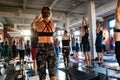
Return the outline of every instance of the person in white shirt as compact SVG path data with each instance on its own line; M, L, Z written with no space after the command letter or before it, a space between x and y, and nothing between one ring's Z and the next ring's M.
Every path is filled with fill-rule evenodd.
M25 47L25 45L23 41L23 38L22 37L19 39L18 48L20 59L21 61L23 59L24 60Z

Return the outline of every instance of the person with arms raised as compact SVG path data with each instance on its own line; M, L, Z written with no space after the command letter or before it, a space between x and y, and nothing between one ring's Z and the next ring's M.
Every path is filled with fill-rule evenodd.
M84 56L85 54L86 67L90 68L91 66L92 68L91 59L90 47L89 40L89 32L87 22L84 16L82 19L82 28L81 26L82 32L82 38L83 50Z
M115 47L115 52L117 61L120 67L120 0L118 0L116 9L115 18L116 19L115 24L114 33Z
M43 20L38 22L36 22L36 27L38 34L38 46L37 61L37 67L39 74L39 79L42 80L46 80L46 62L48 66L48 67L49 77L50 75L50 80L56 80L55 74L54 71L55 73L55 68L56 58L54 50L53 38L53 34L55 30L55 24L54 22L50 20L51 16L51 9L48 7L43 7L41 11L42 16Z

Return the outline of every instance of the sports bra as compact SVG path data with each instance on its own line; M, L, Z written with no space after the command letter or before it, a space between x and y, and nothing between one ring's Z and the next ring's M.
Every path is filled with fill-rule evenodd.
M45 24L44 30L43 28L42 32L38 32L38 36L52 36L53 34L52 28L50 26L50 22L51 22L50 20L47 24L47 22L43 20L42 22ZM46 33L45 31L46 29Z

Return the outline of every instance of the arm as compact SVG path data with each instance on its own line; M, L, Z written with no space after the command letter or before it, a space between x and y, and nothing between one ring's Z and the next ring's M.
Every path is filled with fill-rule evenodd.
M98 23L97 21L96 33L99 33L100 31L100 26L101 26L99 21Z
M37 15L33 21L32 20L31 26L33 26L38 18L38 17Z
M118 0L117 5L115 16L116 18L116 22L119 22L120 24L120 0Z
M54 28L53 31L55 31L56 27L56 23L53 23Z
M82 19L82 28L81 26L82 32L82 36L84 36L85 32L84 26L87 25L87 22L84 16Z
M87 22L84 16L83 15L82 22L82 27L88 24L87 23Z
M34 20L32 21L31 26L33 28L35 28L36 22L40 21L42 19L38 17L40 16L36 16Z

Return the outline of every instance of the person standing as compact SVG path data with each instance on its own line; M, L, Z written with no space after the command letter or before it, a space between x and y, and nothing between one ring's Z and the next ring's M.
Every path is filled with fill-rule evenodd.
M9 44L7 40L4 42L3 49L3 53L4 57L6 60L10 58L10 54L9 53L10 49L9 48Z
M84 56L85 54L86 67L90 68L91 67L92 67L91 61L91 57L90 48L89 39L88 39L89 37L89 33L87 23L85 17L83 17L82 22L82 38L83 50Z
M32 33L31 38L31 51L33 63L33 67L34 75L38 74L37 73L37 69L36 58L37 51L38 39L37 30L35 24L37 21L41 21L42 20L38 18L38 17L37 15L31 24L31 35Z
M20 58L20 61L22 65L24 61L25 50L25 46L24 41L22 36L19 40L18 46L18 50Z
M69 59L70 47L70 37L68 35L67 31L65 29L64 34L62 37L62 53L64 61L65 67L67 68L69 63Z
M27 40L25 46L26 56L27 54L28 60L30 60L30 53L31 47L30 42L31 41Z
M118 0L115 14L115 20L116 18L115 24L114 33L115 47L115 52L117 61L120 67L120 48L119 50L120 46L120 0Z
M105 39L107 38L103 37L102 41L103 49L103 54L106 54L107 53L106 48L106 44Z
M42 80L46 80L46 62L48 66L48 69L50 80L56 80L55 72L55 68L56 58L54 50L53 38L53 34L55 30L55 24L54 22L50 20L51 16L51 9L48 7L43 7L41 11L43 20L36 23L36 27L38 34L38 46L37 61L37 67L39 74L39 79Z
M15 58L17 54L17 49L16 44L14 39L12 45L12 50L13 58Z
M26 76L25 75L23 65L24 67L24 60L25 50L25 46L23 37L22 36L19 40L18 46L18 50L20 59L20 66L22 74L22 77Z
M58 39L59 38L54 39L54 46L57 59L59 56L60 49L59 51L60 48L59 45L60 43Z
M83 51L82 40L82 35L81 33L79 37L80 47L80 51L82 52ZM82 31L81 27L83 26L80 26L80 32L82 32Z
M96 34L96 43L95 41L96 50L98 58L98 62L100 65L103 61L103 53L102 55L103 45L102 43L103 39L103 31L101 29L101 22L99 21L97 21Z
M0 61L2 57L2 50L3 46L2 48L2 42L0 42Z
M70 49L72 50L73 56L76 60L77 57L76 48L76 39L75 38L73 29L70 29Z
M114 42L115 44L113 37L111 37L110 40L110 49L113 54L114 52L114 48L115 50L114 46Z
M79 49L79 45L78 38L76 38L76 57L78 58Z

